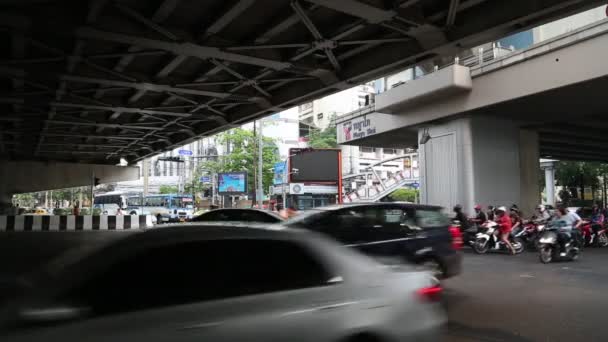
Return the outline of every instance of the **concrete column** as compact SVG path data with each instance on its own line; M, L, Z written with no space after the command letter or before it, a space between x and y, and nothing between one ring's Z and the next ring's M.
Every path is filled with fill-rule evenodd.
M429 141L419 146L421 193L421 203L441 205L450 211L455 204L461 204L467 213L472 214L474 204L509 206L515 203L529 214L539 200L538 179L539 165L538 138L536 132L522 131L513 123L495 118L477 116L459 118L423 128L419 131L419 138L426 129L432 137Z
M535 208L541 201L539 181L540 163L540 154L538 133L534 131L522 129L519 132L519 143L520 197L518 204L524 215L529 215L534 212Z
M545 173L546 198L546 204L549 204L555 206L555 166L553 160L541 160L541 169L543 169Z

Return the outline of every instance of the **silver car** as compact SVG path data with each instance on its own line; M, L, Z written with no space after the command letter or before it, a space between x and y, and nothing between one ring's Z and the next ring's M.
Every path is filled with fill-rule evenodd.
M389 269L366 257L313 233L290 229L272 229L233 227L189 226L169 227L126 236L85 255L70 255L50 263L44 272L28 279L35 285L20 298L5 306L0 319L1 338L3 342L18 341L130 341L360 341L437 341L446 320L438 299L442 289L428 273Z

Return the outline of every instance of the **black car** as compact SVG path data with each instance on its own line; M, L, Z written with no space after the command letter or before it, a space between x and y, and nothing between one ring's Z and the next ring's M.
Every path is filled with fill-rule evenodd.
M432 269L438 277L445 278L457 275L461 269L461 256L459 242L452 242L452 234L449 229L450 221L441 211L441 207L411 204L407 203L372 203L370 204L354 204L330 206L309 211L286 222L286 226L317 231L332 237L346 245L388 262L397 262L409 261Z
M278 223L283 221L284 219L277 214L273 212L255 209L216 209L207 212L195 217L190 221L195 222L239 222L262 223Z

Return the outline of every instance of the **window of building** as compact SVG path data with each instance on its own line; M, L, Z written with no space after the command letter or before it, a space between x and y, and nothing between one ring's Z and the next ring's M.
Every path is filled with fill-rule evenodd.
M332 277L323 265L303 247L294 242L256 239L254 240L223 240L188 242L156 247L141 251L108 267L105 271L87 281L81 286L59 297L60 302L91 308L93 315L105 315L212 300L248 295L330 285L329 281ZM108 300L108 289L112 290L112 300ZM125 284L145 284L145 286L125 286Z
M384 154L396 154L396 150L391 148L386 148L383 150Z
M317 119L322 119L323 117L323 113L319 113L318 115L317 113Z
M375 152L375 148L369 147L360 147L360 152L363 153L373 153Z

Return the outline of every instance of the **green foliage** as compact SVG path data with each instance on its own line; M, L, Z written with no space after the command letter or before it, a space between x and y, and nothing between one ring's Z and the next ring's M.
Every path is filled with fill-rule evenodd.
M221 156L216 160L211 160L201 164L195 172L195 176L193 182L187 186L187 189L198 191L202 190L210 186L201 184L198 180L202 175L208 175L226 172L247 171L248 177L248 191L254 191L256 184L254 184L254 173L257 172L258 160L258 155L257 140L252 131L240 128L235 128L219 135L218 142L230 147L230 151L227 155ZM279 161L278 152L278 148L274 140L271 138L264 137L262 157L263 163L263 187L266 192L272 182L273 172L269 170L273 168L275 163Z
M309 136L308 146L314 148L334 148L338 147L337 140L337 133L335 125L331 125L323 130L311 129Z
M593 189L597 189L600 185L599 180L600 172L606 167L601 164L596 162L584 162L562 161L556 162L556 181L557 185L563 186L570 192L569 197L566 193L566 197L581 198L580 194L584 193L584 187L590 187Z
M159 188L159 192L162 194L174 194L178 193L178 188L177 186L165 185L161 185Z
M396 190L389 195L389 197L392 201L411 202L416 202L416 201L418 197L418 190L414 189L402 188Z

